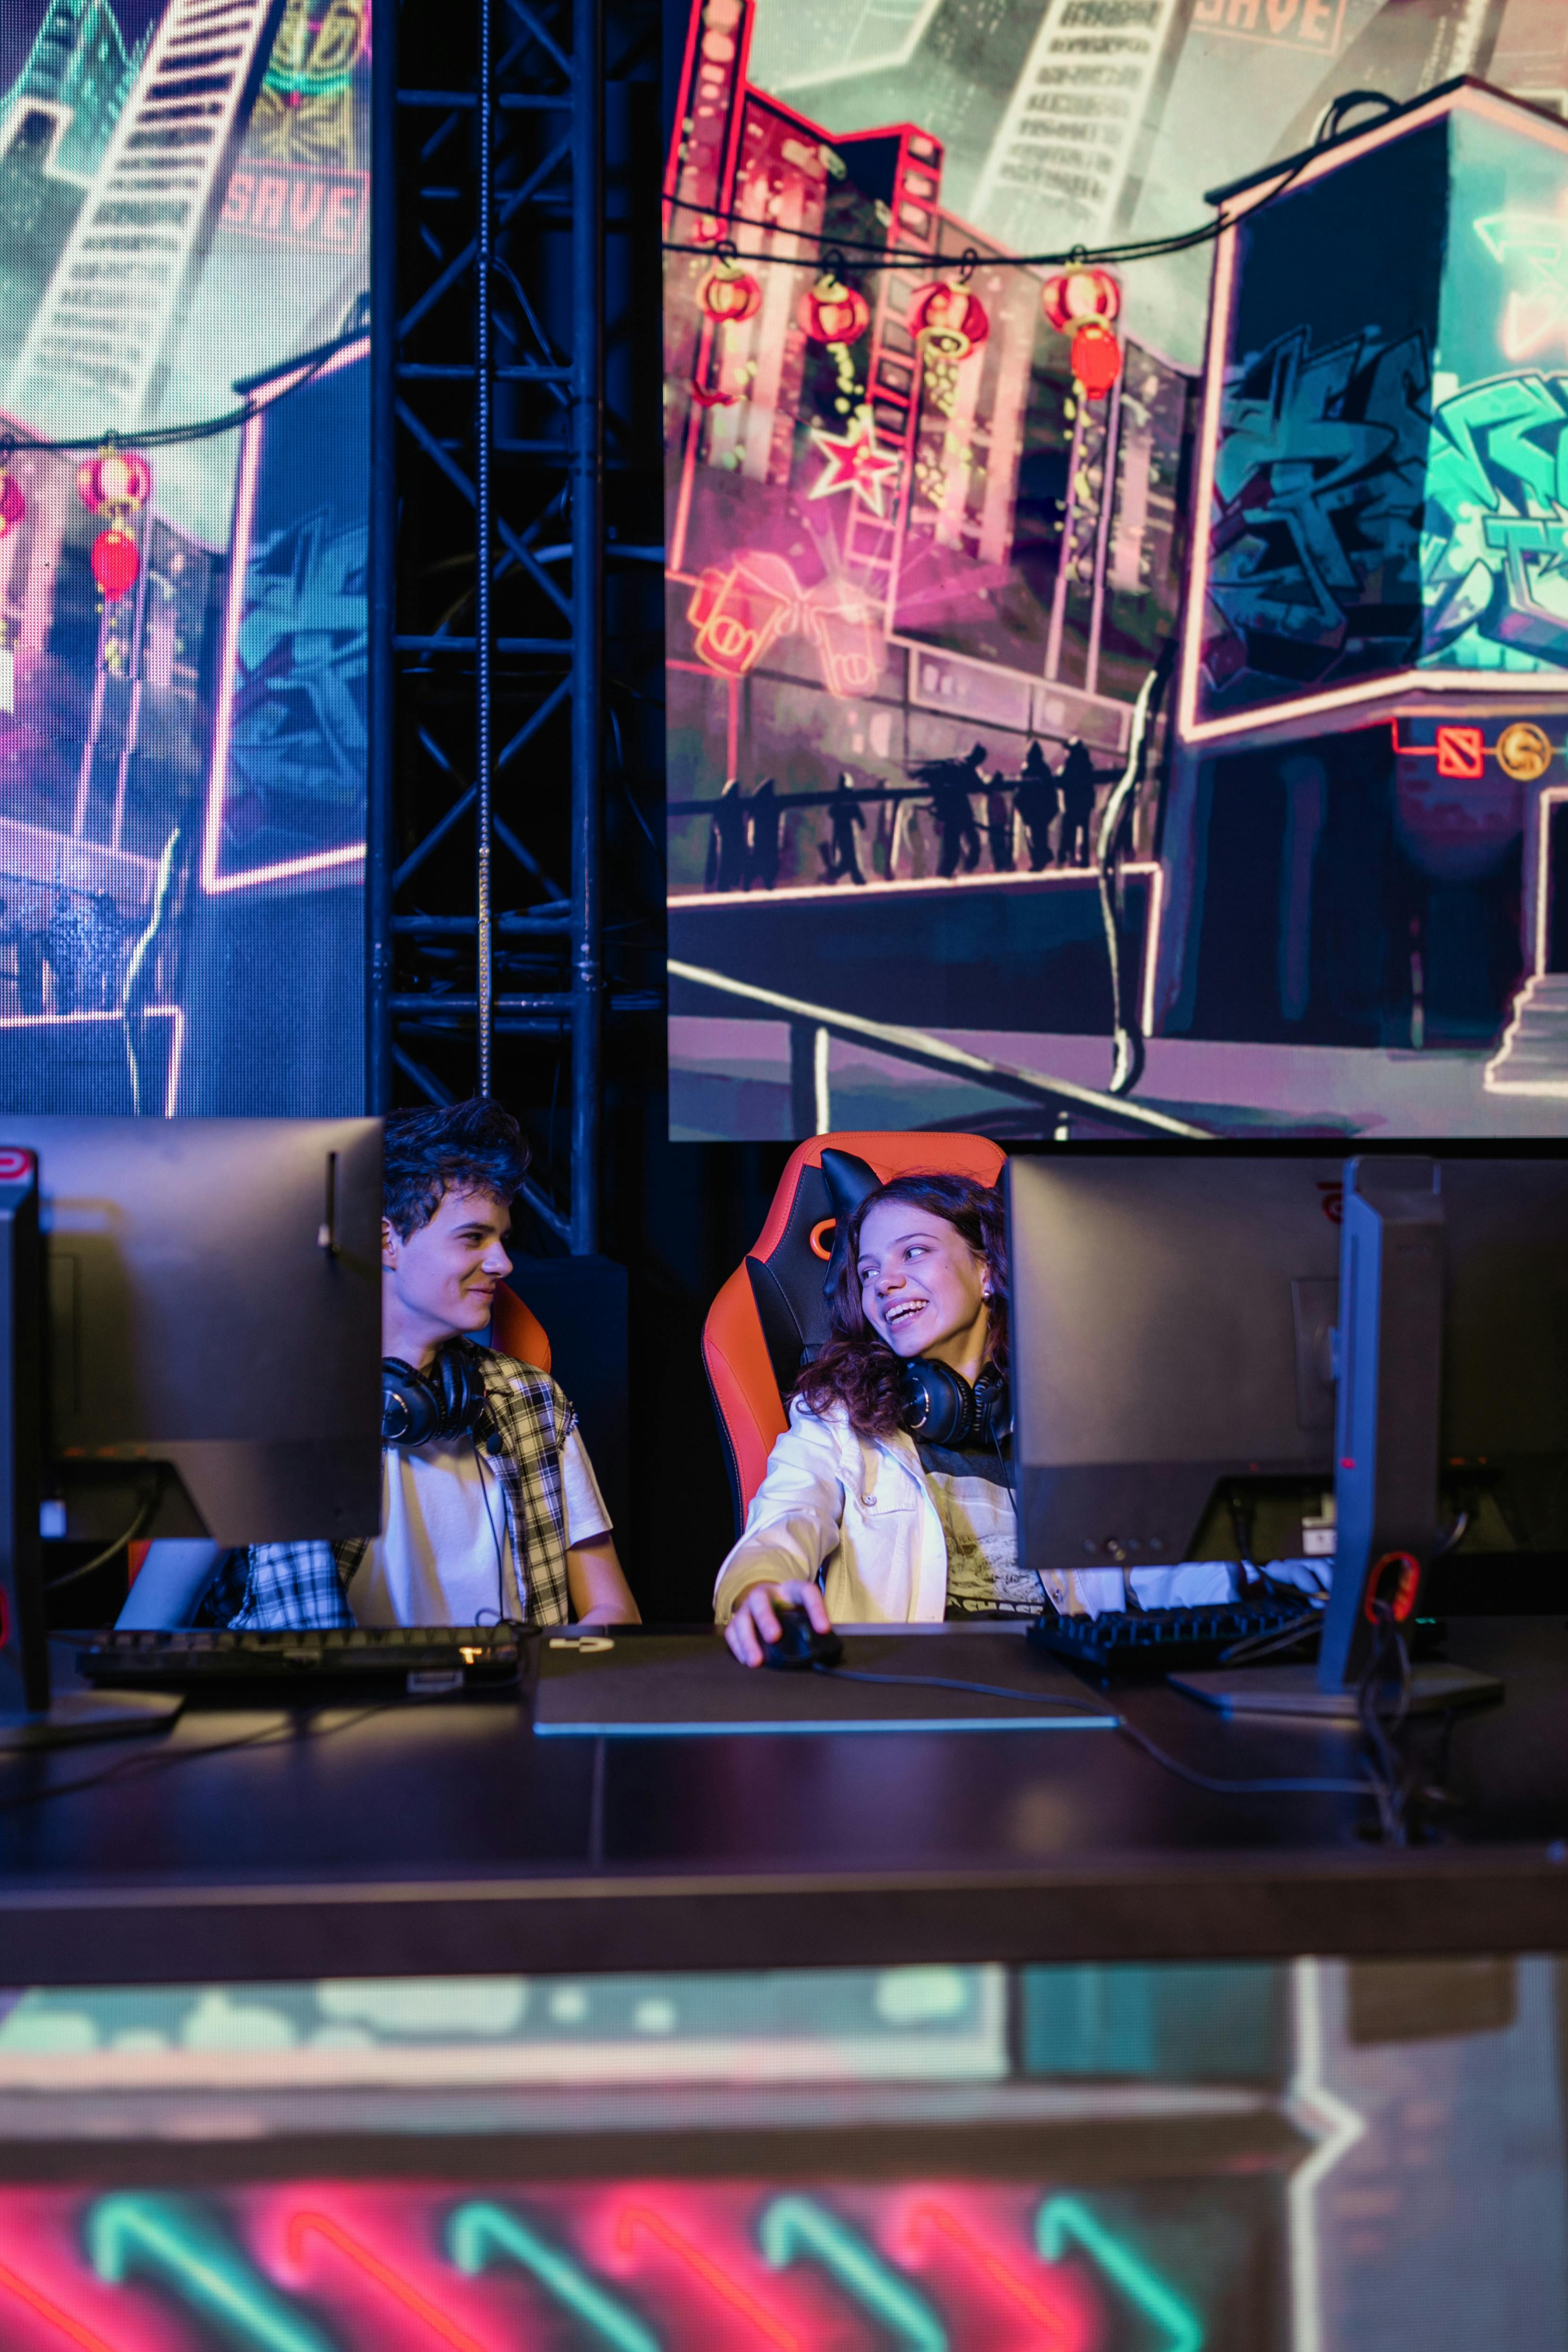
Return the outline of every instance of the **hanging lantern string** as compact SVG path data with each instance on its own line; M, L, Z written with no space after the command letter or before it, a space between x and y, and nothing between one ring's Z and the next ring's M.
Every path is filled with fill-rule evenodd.
M72 438L38 437L11 423L0 437L0 467L16 456L47 453L101 455L132 444L140 451L197 442L239 430L277 400L304 388L341 349L340 341L314 352L294 382L265 402L247 398L239 405L221 415L177 425L141 428L111 427ZM275 373L283 373L290 362L284 362Z
M1187 232L1091 248L1082 247L1025 254L981 255L971 246L956 259L962 285L977 264L992 268L1113 267L1175 255L1212 242L1231 224L1222 213L1213 220ZM849 260L858 271L930 271L954 266L951 257L896 249L866 240L795 228L735 211L718 213L713 206L678 198L671 200L674 209L727 225L786 236ZM721 248L709 242L664 239L664 251L711 257L719 250L742 262L800 266L773 252L738 252L727 236ZM1281 197L1319 153L1322 140L1299 156L1248 215L1249 219Z

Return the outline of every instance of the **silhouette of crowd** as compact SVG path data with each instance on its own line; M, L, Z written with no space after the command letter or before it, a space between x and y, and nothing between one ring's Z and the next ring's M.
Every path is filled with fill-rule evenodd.
M995 872L1087 866L1092 859L1091 829L1097 787L1120 772L1116 768L1098 769L1082 739L1071 740L1059 771L1053 771L1039 741L1031 740L1016 779L987 772L988 747L977 741L967 755L926 761L907 770L919 792L896 793L887 868L894 873L904 851L913 852L919 811L929 813L938 841L937 878L977 871L986 846ZM771 890L779 880L784 807L770 776L744 796L739 777L731 777L711 807L704 888L709 892ZM865 884L857 834L868 830L864 803L848 771L841 771L826 805L830 836L817 844L821 882ZM976 802L982 803L984 845Z

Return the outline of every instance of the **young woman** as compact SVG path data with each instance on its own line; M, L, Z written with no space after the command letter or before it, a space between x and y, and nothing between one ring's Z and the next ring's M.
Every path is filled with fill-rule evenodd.
M755 1666L778 1633L777 1604L797 1604L823 1633L832 1622L939 1622L949 1616L1039 1613L1042 1580L1022 1567L1010 1474L1006 1246L1000 1195L964 1177L912 1174L893 1180L870 1195L852 1218L831 1309L831 1340L794 1385L789 1429L777 1442L741 1538L720 1569L715 1612L737 1657ZM1046 1577L1051 1600L1061 1610L1122 1605L1121 1574L1112 1570Z

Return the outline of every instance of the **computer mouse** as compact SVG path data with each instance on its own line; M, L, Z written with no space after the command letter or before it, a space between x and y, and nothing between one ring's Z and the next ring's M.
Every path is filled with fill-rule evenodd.
M775 1612L780 1629L779 1641L763 1643L764 1663L767 1666L788 1671L809 1670L818 1664L833 1665L842 1658L842 1643L836 1633L819 1633L803 1607L775 1604Z

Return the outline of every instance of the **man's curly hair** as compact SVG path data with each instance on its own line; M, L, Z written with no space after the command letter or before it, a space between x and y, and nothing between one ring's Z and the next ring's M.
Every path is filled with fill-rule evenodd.
M529 1149L517 1120L494 1101L477 1097L444 1108L394 1112L385 1121L383 1164L383 1210L388 1220L404 1242L431 1220L448 1192L481 1193L508 1205L519 1189L529 1160Z

